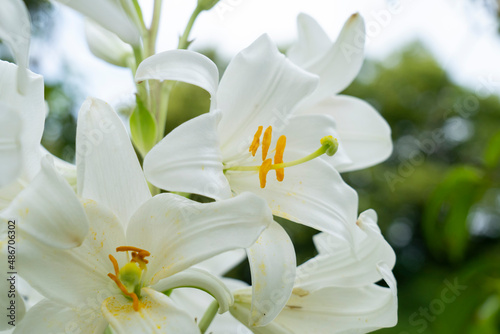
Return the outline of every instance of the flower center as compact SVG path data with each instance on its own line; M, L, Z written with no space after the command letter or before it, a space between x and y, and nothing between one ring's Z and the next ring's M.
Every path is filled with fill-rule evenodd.
M148 251L138 248L130 246L121 246L116 248L116 252L127 252L127 258L129 255L128 251L131 251L131 260L120 269L117 261L110 253L109 258L113 265L115 274L109 273L108 276L115 282L122 293L133 300L133 307L135 311L139 311L141 304L139 300L141 289L143 285L142 279L147 269L148 260L144 258L151 255Z
M259 171L260 188L265 188L266 185L267 175L270 170L276 170L276 176L278 181L280 182L284 180L284 168L295 166L306 162L325 154L332 156L338 151L338 143L337 139L331 136L324 137L320 140L321 146L318 150L300 159L288 162L283 162L283 156L286 144L286 135L281 135L278 139L276 145L274 159L274 165L273 163L273 159L267 158L272 138L272 128L270 125L264 132L262 140L262 164L259 166L234 166L224 169L224 171ZM260 145L260 140L264 126L259 126L249 147L249 151L254 157Z

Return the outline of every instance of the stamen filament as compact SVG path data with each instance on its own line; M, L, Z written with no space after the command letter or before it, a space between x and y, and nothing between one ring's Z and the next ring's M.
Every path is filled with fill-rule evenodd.
M133 307L135 311L139 311L140 305L138 297L134 292L130 293L118 278L118 277L110 273L107 275L113 280L124 294L132 298L133 300Z
M110 254L109 253L109 258L112 263L114 268L115 274L117 277L119 274L119 266L117 260Z

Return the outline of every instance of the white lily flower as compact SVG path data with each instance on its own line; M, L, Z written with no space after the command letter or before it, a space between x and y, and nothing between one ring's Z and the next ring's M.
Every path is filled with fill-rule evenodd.
M312 158L336 149L336 142L327 136L335 133L335 126L331 117L314 115L294 117L292 110L297 103L314 90L317 84L317 78L301 70L280 54L272 41L264 35L234 58L227 69L218 88L218 73L215 65L208 58L190 51L168 51L148 58L139 66L136 77L138 81L150 79L184 81L205 88L212 96L213 104L217 103L217 109L187 122L175 129L150 151L144 162L145 174L149 181L162 189L195 193L217 199L223 199L244 191L251 191L266 199L274 214L318 229L348 236L356 218L357 198L355 191L344 183L336 170L323 160ZM342 151L340 147L332 160L342 160ZM277 178L265 176L271 170L276 170ZM269 156L274 155L275 165Z
M302 115L328 115L333 117L337 125L339 139L350 161L336 167L341 172L357 170L372 166L383 161L389 157L392 152L391 130L384 118L369 104L359 99L344 95L337 95L349 85L359 73L364 59L365 29L363 18L358 14L352 15L345 24L336 41L332 42L320 25L312 17L301 13L298 17L298 40L289 50L287 54L290 60L308 72L318 75L320 79L319 84L315 91L300 103L297 114Z
M20 239L18 253L22 276L38 291L48 298L30 309L14 333L51 333L79 329L89 333L102 333L109 324L115 333L200 333L192 318L176 306L162 291L185 285L199 287L212 294L220 303L220 312L227 311L233 299L228 289L214 276L200 269L188 268L217 254L237 248L248 247L255 242L261 233L272 221L271 213L264 201L253 194L244 194L229 200L206 204L197 203L173 194L162 194L152 198L126 131L121 122L110 106L96 99L87 99L79 113L77 135L77 152L78 194L87 200L79 201L77 196L56 172L47 160L43 159L42 170L48 176L30 184L10 207L9 215L22 214L24 222L41 216L40 228ZM56 249L40 233L64 228L68 221L87 221L91 228L81 246L66 250ZM65 183L66 190L53 189L59 183ZM51 189L48 196L41 194L42 189Z
M158 187L168 190L195 193L220 200L247 191L254 193L265 199L275 215L349 238L357 210L357 195L354 190L344 183L332 165L320 159L313 159L325 153L333 154L337 148L337 142L330 136L335 133L335 125L332 119L326 116L294 116L292 111L297 103L315 89L318 79L294 65L281 54L268 36L264 35L234 58L227 69L219 85L217 66L207 58L194 52L182 50L169 51L150 57L141 63L136 74L136 80L176 80L194 84L208 91L212 97L212 111L187 122L175 129L150 151L144 161L145 174L149 181ZM266 269L285 264L291 278L295 265L295 254L282 228L277 225L267 230L261 236L266 242L258 243L248 251L252 264L256 261L267 261ZM254 284L254 289L262 292L261 300L268 300L271 293L282 288L268 285L266 289L260 289L267 280L257 267L252 269L252 282L261 280L263 284ZM283 305L278 303L272 312L254 309L252 323L263 325L279 313ZM283 284L290 293L293 286L293 279L287 279ZM342 161L342 149L338 150L332 160ZM276 170L277 178L266 176L271 169ZM282 250L271 252L276 255L274 259L268 256L272 247ZM274 155L274 165L268 155Z
M369 210L361 214L357 222L358 228L356 235L355 255L348 244L334 236L322 233L315 237L315 242L320 254L297 268L297 278L292 295L283 310L272 323L264 327L249 327L253 332L259 334L296 334L367 333L380 328L396 326L397 320L397 292L396 281L391 271L395 262L395 255L392 249L382 236L376 222L377 218L375 211ZM247 288L235 291L235 303L231 308L231 314L245 324L249 318L250 308L251 289ZM382 279L387 283L388 288L374 284Z
M26 94L27 76L27 70L29 63L29 50L31 31L30 17L26 6L22 0L0 0L0 40L7 44L11 51L15 60L19 67L17 73L17 78L9 84L16 83L18 92L22 94Z
M141 34L140 30L139 19L131 1L109 0L55 0L61 3L72 8L98 23L103 27L117 35L123 41L133 46L139 46Z

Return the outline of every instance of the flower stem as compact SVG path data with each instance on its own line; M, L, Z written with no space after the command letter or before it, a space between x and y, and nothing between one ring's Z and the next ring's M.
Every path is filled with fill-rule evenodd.
M188 40L189 39L189 35L198 16L203 10L200 6L197 6L193 12L190 18L183 34L180 38L179 40L178 49L187 49L190 43Z
M219 305L217 301L218 300L214 300L207 309L205 313L199 323L199 327L202 334L204 334L212 322L216 315L219 308Z
M156 44L158 33L160 22L162 7L163 0L155 0L154 3L154 7L153 16L150 27L148 37L148 56L154 55L156 50Z

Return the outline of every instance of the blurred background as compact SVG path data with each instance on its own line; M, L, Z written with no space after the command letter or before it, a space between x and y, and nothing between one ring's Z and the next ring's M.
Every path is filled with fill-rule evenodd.
M360 212L370 207L378 211L380 228L397 253L397 262L394 272L398 281L399 307L399 325L378 333L500 333L500 36L498 32L498 3L489 0L437 1L353 1L346 5L338 1L312 1L306 5L299 1L258 1L232 0L224 13L215 11L200 18L192 34L196 39L192 47L213 59L222 72L232 56L263 32L268 31L284 51L296 35L295 18L299 11L305 11L317 18L334 39L345 19L353 12L360 11L368 26L367 59L358 78L344 93L364 99L376 107L391 125L395 151L386 162L370 169L344 174L344 179L358 191L360 198ZM129 72L92 57L85 43L81 18L70 10L43 0L25 0L32 16L34 37L31 54L31 70L45 76L49 111L42 144L51 152L68 161L74 160L76 126L75 115L87 94L103 98L113 104L126 118L133 100L133 83ZM170 99L169 129L208 110L208 94L193 86L178 83ZM171 0L165 9L168 16L160 38L160 49L172 48L196 2ZM299 263L316 255L311 239L316 231L280 220L294 240ZM249 268L243 263L228 275L249 280ZM400 5L400 14L383 17L383 12ZM0 45L0 58L9 59L9 53Z

